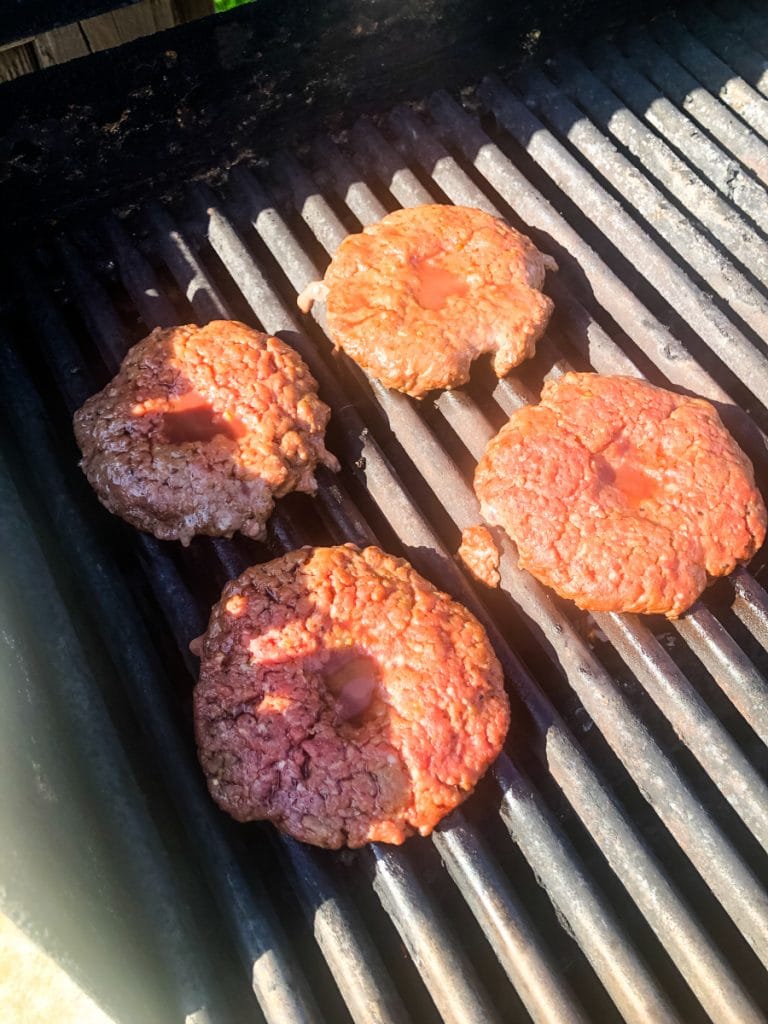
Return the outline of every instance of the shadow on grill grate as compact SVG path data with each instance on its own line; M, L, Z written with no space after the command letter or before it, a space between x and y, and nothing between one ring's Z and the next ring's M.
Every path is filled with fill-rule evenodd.
M767 357L768 31L750 10L726 8L685 25L668 19L504 82L490 77L464 103L439 92L418 109L398 108L379 124L363 120L338 140L316 139L303 155L277 154L266 171L237 167L224 194L195 183L174 210L151 201L122 222L115 217L58 243L18 270L17 333L33 340L21 350L3 347L3 393L31 479L70 561L58 571L87 597L134 714L155 750L153 766L186 828L186 847L217 901L221 932L246 965L266 1020L444 1021L759 1021L768 1008L768 861L768 686L768 598L760 583L763 561L719 584L678 623L600 613L592 620L555 599L519 568L511 543L503 548L501 595L478 595L453 560L460 530L480 520L468 475L487 441L510 411L534 399L544 380L573 367L641 376L711 398L753 460L764 492L768 487L768 362ZM518 719L502 757L475 797L425 841L334 856L305 847L258 826L234 828L210 804L194 759L188 702L196 664L188 650L224 580L248 565L303 542L381 542L471 608L485 624L502 662ZM322 470L317 499L292 496L277 507L266 544L198 539L186 551L109 523L78 475L67 433L70 413L114 372L128 346L154 326L234 316L282 336L306 359L333 414L328 441L344 465L338 479ZM420 405L382 388L331 351L322 326L295 312L295 295L318 276L344 236L395 208L438 200L466 204L504 215L556 258L562 270L547 284L558 310L535 359L506 380L491 383L481 367L468 387ZM165 625L177 647L165 649Z

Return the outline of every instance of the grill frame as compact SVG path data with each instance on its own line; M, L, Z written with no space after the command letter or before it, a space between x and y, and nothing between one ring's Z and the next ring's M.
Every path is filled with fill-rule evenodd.
M502 756L493 773L502 823L573 934L605 994L588 985L575 994L553 956L551 932L539 926L501 859L512 851L489 843L468 807L435 833L433 846L511 982L510 997L536 1021L593 1020L596 1005L629 1021L695 1019L762 1020L751 996L690 908L690 891L665 874L657 849L627 816L614 778L591 761L547 685L514 653L478 595L452 562L443 521L433 527L418 506L424 492L437 497L456 529L479 521L477 504L439 432L450 427L475 459L492 430L472 390L440 396L427 416L408 400L368 382L353 366L331 360L321 334L285 304L314 277L355 216L362 224L381 215L381 196L408 206L442 196L516 216L563 265L553 290L564 325L562 350L548 338L535 362L535 376L563 372L565 351L605 372L642 373L638 350L660 376L726 404L727 422L765 471L764 436L746 422L729 393L693 355L690 336L681 340L659 320L681 298L691 310L702 294L685 269L675 268L671 286L657 276L656 315L605 263L611 245L648 267L669 266L670 257L588 171L585 153L596 153L606 173L628 157L612 154L598 126L570 135L574 98L587 104L583 69L567 58L553 66L563 87L551 101L539 71L514 80L518 97L496 81L478 90L509 130L492 137L446 93L433 95L422 112L398 106L379 126L364 121L352 129L344 152L322 136L307 161L324 169L322 185L288 152L275 155L268 175L238 166L224 198L199 182L188 186L189 210L148 203L135 236L112 214L98 224L99 246L71 234L17 270L23 301L13 311L28 323L70 414L97 386L88 369L114 371L137 327L126 298L148 328L175 323L186 304L203 320L232 311L218 284L236 281L252 321L286 337L307 360L334 412L334 447L346 466L340 482L321 471L317 510L329 537L367 543L383 525L418 568L477 612L488 628L532 737L527 755ZM251 970L255 997L267 1020L321 1020L341 1004L353 1020L409 1020L374 933L378 922L362 913L326 856L283 839L274 844L274 859L291 884L342 1002L319 1005L308 973L300 971L273 895L248 866L208 800L136 598L94 530L95 502L61 500L74 489L49 437L48 415L36 395L30 354L4 344L2 392L16 423L34 423L16 438L35 469L40 497L82 571L81 587L98 610L108 645L116 649L127 630L132 654L118 666L137 718L162 758L159 777L183 811L189 844L204 843L199 862L226 918L231 941ZM620 658L712 780L674 759L568 616L541 587L517 569L511 544L505 544L501 588L513 598L508 608L556 675L564 669L589 723L597 725L640 790L755 944L768 959L768 903L750 870L756 850L737 853L724 831L730 813L711 789L719 787L765 844L765 794L755 769L647 625L620 615L594 617ZM358 857L354 871L370 875L372 891L420 973L436 1013L446 1021L492 1020L494 987L445 914L434 878L420 879L418 854L376 847ZM768 733L765 682L719 618L717 600L674 625L675 633L764 739ZM196 667L185 645L200 629L204 609L191 581L194 565L147 536L132 542L189 671ZM725 340L759 373L748 384L764 396L765 359L755 360L751 338L709 299L713 320L696 319L700 340L721 351ZM745 569L733 579L733 614L763 647L768 635L768 596ZM586 186L598 244L579 236L537 188L537 182L570 197ZM239 572L251 547L212 540L195 557L219 579ZM270 526L270 548L275 551L296 546L305 535L297 507L282 503ZM724 105L712 97L688 112L748 155ZM493 401L506 412L531 399L524 374L494 386ZM625 58L597 42L587 59L617 82ZM659 980L647 962L654 930L677 963ZM759 184L741 167L743 189L726 197L747 217ZM523 146L537 174L533 183L513 167L508 152ZM643 30L621 42L634 64L650 50ZM631 899L648 924L628 927L616 910ZM596 867L611 871L629 893L619 901ZM558 789L571 811L560 818L544 780ZM629 348L612 339L611 320L632 338ZM679 119L659 116L652 128L679 127ZM723 194L717 168L710 186Z

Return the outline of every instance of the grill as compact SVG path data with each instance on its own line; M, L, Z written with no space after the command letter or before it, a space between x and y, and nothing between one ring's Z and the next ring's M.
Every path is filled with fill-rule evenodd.
M478 592L453 559L461 530L480 521L470 474L485 445L511 411L536 399L543 381L574 367L646 378L710 398L753 461L763 492L768 494L768 296L768 23L755 7L725 5L623 31L456 95L441 91L298 148L239 163L219 188L195 180L171 203L148 196L131 210L75 225L18 259L6 297L0 390L13 447L0 465L3 611L21 634L2 656L27 677L43 671L93 777L95 806L106 833L119 836L135 913L159 978L166 1019L366 1022L611 1021L758 1022L768 1013L768 753L768 604L761 557L718 584L680 621L576 612L518 568L513 544L503 543L500 593ZM505 751L474 797L426 840L335 855L302 846L262 825L234 826L210 803L195 758L188 703L197 664L188 651L224 581L250 564L305 543L374 542L409 559L417 569L472 610L486 627L505 670L514 722ZM154 327L219 317L241 319L289 341L308 363L333 414L328 443L344 464L338 477L321 469L316 499L293 495L279 503L265 544L197 538L186 551L132 531L103 513L80 476L69 424L71 413L115 371L127 348ZM534 360L500 382L480 366L468 387L420 404L382 388L329 348L321 316L300 318L294 296L321 273L344 236L395 208L435 201L471 205L506 217L557 259L561 271L547 280L557 311ZM119 1010L137 996L124 981L112 998ZM98 901L98 880L85 880L80 898Z

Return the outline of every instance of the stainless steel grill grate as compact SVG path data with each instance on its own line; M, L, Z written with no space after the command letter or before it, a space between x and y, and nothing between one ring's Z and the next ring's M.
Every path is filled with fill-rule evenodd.
M33 480L90 600L130 700L157 753L157 774L184 818L190 855L200 861L232 945L246 965L265 1020L446 1021L758 1021L765 1018L768 962L768 754L768 596L750 571L739 570L676 624L601 613L591 625L519 570L511 543L502 552L502 595L477 595L452 558L459 531L479 520L470 469L506 414L536 396L543 380L572 366L640 376L696 392L722 405L724 418L752 457L764 489L768 481L767 230L768 133L768 33L746 9L698 16L688 27L670 20L505 82L489 78L461 102L438 92L420 108L399 108L379 123L361 121L342 140L316 139L304 157L279 153L263 168L237 167L224 194L194 183L173 210L156 202L61 241L19 268L19 346L3 345L3 393ZM417 568L470 607L486 625L502 662L520 719L490 781L427 842L332 857L258 828L231 829L208 801L196 766L187 719L188 676L175 693L143 611L141 592L104 545L101 513L54 442L70 413L115 370L127 347L153 326L234 316L285 336L308 362L333 413L330 444L345 465L338 479L323 471L315 504L297 495L282 502L271 524L269 550L245 541L196 541L187 552L117 528L121 543L132 546L189 673L196 669L187 649L222 581L253 561L309 540L375 542L405 553ZM506 216L557 258L561 273L547 281L558 311L535 360L504 382L477 376L470 387L418 405L367 380L353 365L332 355L321 328L295 312L295 294L317 277L343 236L394 208L438 200L466 204ZM188 950L173 948L183 988L204 953L204 936ZM303 924L265 878L291 887ZM215 1005L215 981L200 973L200 1000ZM46 370L35 366L31 346L44 355Z

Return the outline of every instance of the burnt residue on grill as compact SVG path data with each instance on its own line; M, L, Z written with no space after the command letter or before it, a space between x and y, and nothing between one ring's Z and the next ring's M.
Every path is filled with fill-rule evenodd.
M471 92L422 91L422 101L311 139L297 151L270 151L265 134L256 160L243 160L222 184L175 184L176 199L165 203L147 183L131 214L86 220L17 261L5 303L10 325L0 355L2 410L20 455L13 464L28 497L56 528L49 548L59 586L90 608L87 621L113 656L124 715L139 736L158 788L177 809L171 840L193 863L217 909L220 946L245 964L236 999L271 1021L655 1020L757 1022L766 1014L768 939L767 859L768 609L760 559L715 586L678 622L580 613L518 570L513 545L501 540L500 591L479 591L454 558L462 530L479 522L470 474L488 439L511 411L536 398L544 380L573 367L636 376L711 399L753 460L764 491L768 484L768 364L764 354L766 189L758 164L768 98L754 13L746 7L682 20L622 31L532 69L482 78ZM300 846L261 825L234 828L208 802L194 757L188 701L198 663L189 649L225 579L300 543L381 542L466 605L484 622L504 669L515 717L505 752L475 795L427 840L333 855ZM235 316L287 340L307 362L333 412L328 442L343 464L338 478L321 470L317 498L295 495L279 503L264 543L196 538L186 551L111 522L82 482L68 433L71 412L112 375L127 348L154 327ZM294 302L347 234L397 208L435 201L462 203L503 215L556 259L561 269L546 282L558 310L535 358L500 382L479 365L466 388L417 403L378 386L330 347L320 305L304 318ZM185 953L171 944L168 958L183 986L205 934ZM215 1005L216 980L203 977L196 992L204 1006Z

